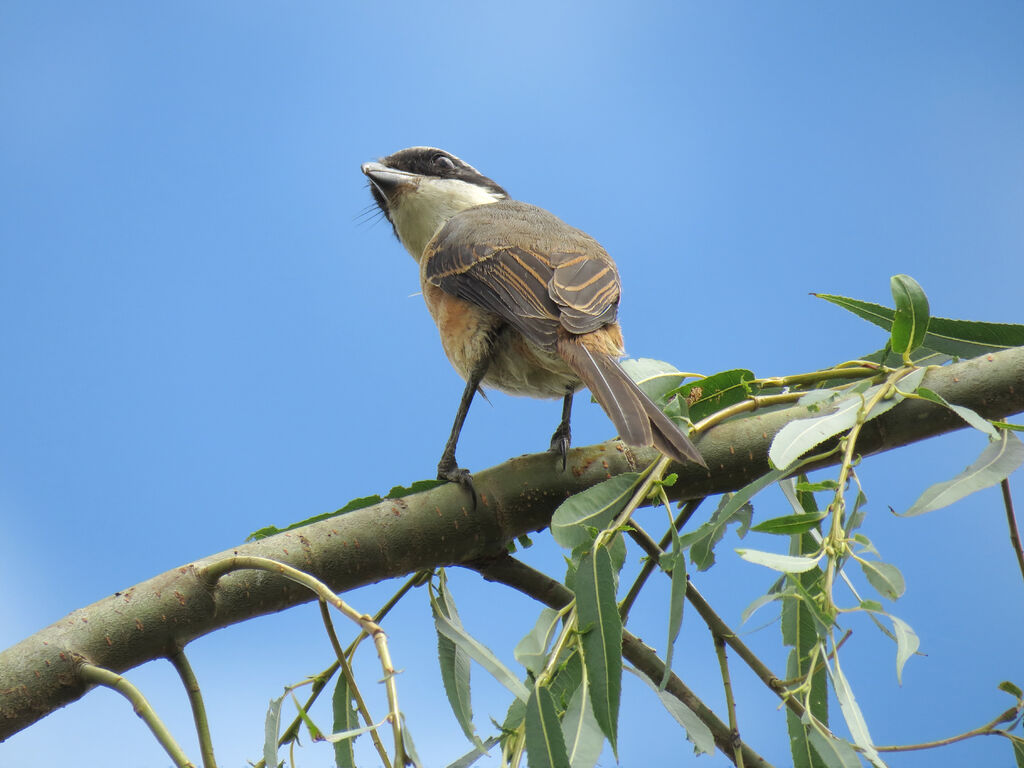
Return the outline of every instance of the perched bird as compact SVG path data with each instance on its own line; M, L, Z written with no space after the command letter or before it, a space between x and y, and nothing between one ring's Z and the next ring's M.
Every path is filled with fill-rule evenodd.
M467 383L438 468L438 478L463 483L475 496L469 471L458 467L455 455L458 438L473 397L481 386L538 398L563 398L562 419L551 440L551 450L561 455L564 469L569 442L572 395L585 384L614 424L622 440L634 446L653 446L672 459L706 465L690 439L644 394L617 362L624 352L621 329L616 319L621 285L614 261L596 240L543 209L511 199L503 188L451 153L435 148L414 146L362 166L377 205L392 224L397 237L419 265L423 295L450 362Z

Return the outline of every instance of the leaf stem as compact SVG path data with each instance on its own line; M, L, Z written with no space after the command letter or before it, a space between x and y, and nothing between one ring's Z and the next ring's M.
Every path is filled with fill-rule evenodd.
M216 768L216 764L207 714L198 681L182 647L178 647L167 657L176 670L185 688L192 710L204 768Z
M365 633L373 639L384 674L384 681L390 710L388 718L391 722L395 746L395 765L404 765L405 757L402 735L402 727L395 678L396 672L392 663L384 631L369 615L360 613L348 605L320 580L309 574L285 564L264 557L235 555L214 562L203 569L203 576L211 582L232 571L248 569L262 570L278 574L308 588L322 600L330 604L360 626Z
M733 743L735 765L739 768L744 768L743 755L740 747L742 743L738 728L735 704L729 671L725 646L725 640L721 635L713 634L713 641L721 672L726 700L731 736Z
M1008 478L1004 478L1001 482L1001 487L1009 530L1011 544L1014 550L1023 579L1024 577L1024 552L1022 549L1021 540L1015 516L1012 498L1010 490Z
M95 666L83 660L78 665L76 670L81 679L87 683L97 684L112 689L130 701L136 714L141 718L178 768L195 768L195 764L189 759L139 689L122 676L102 667Z

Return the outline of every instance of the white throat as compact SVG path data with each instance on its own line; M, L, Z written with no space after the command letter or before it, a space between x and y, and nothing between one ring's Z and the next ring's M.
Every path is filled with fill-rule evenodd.
M396 204L390 209L391 218L398 236L402 243L418 263L426 246L436 233L455 215L470 208L503 200L504 195L461 180L421 177L414 189L405 190Z

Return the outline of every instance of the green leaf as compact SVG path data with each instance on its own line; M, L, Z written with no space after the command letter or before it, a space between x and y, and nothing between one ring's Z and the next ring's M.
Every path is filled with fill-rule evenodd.
M766 486L778 480L782 473L773 470L752 482L734 494L723 494L718 507L709 520L694 531L681 537L680 542L682 548L689 548L691 561L696 565L699 571L707 571L715 562L714 548L722 539L730 523L739 523L739 537L743 537L749 527L753 510L747 502L753 495Z
M626 473L611 478L568 498L556 509L552 518L551 531L556 542L563 547L571 550L593 541L593 530L603 530L627 504L637 484L639 477L638 473Z
M899 618L889 615L893 623L894 632L897 642L897 657L896 662L898 683L902 686L902 670L907 660L916 653L920 645L919 638L910 626Z
M352 730L359 727L359 719L355 709L353 693L348 683L348 677L344 674L339 674L334 690L332 698L333 719L332 732L336 733ZM355 762L352 739L333 743L335 755L335 765L339 768L355 768Z
M697 754L713 754L716 748L713 734L706 724L690 709L671 693L659 690L655 683L642 672L632 667L626 669L642 680L655 692L662 704L669 713L686 731L687 739L691 741Z
M799 586L800 595L783 600L781 618L782 642L793 649L788 656L786 678L806 680L810 676L809 710L815 719L824 725L828 725L828 690L826 674L823 666L811 674L812 669L825 653L823 639L824 628L812 607L813 597L821 594L823 574L819 568L784 578ZM809 732L814 733L792 710L787 710L787 726L795 768L822 768L827 764L810 746ZM779 484L794 508L809 516L820 514L813 492L805 489L813 487L802 473L796 482L790 479ZM818 551L819 545L816 539L808 533L791 536L789 554L793 556L806 556Z
M822 555L814 557L792 556L747 549L735 549L741 557L749 562L767 567L781 572L794 574L806 572L816 567Z
M1024 325L1002 324L931 317L923 345L933 350L956 357L967 358L1019 346L1024 346ZM895 313L893 309L880 305L839 296L824 294L813 294L818 297L844 308L890 332Z
M604 737L594 715L590 701L588 687L585 681L576 690L569 703L562 721L562 729L567 755L572 768L593 768L599 759L604 743Z
M440 610L436 610L434 614L435 626L439 634L452 640L459 648L463 650L474 660L486 669L494 678L518 698L526 701L529 696L529 691L523 684L491 651L470 635L459 625L454 624Z
M555 634L559 620L559 613L552 608L543 608L532 630L518 642L514 650L514 656L518 662L535 675L539 674L546 666L548 654L547 649Z
M818 523L827 516L828 512L819 512L811 514L799 514L783 516L767 520L750 528L755 532L784 535L802 534L818 527Z
M580 561L575 580L575 589L577 612L577 624L580 631L584 665L591 688L591 701L596 719L615 753L617 749L617 723L621 692L622 656L622 625L617 606L614 583L614 573L610 555L606 548L600 547L596 551L587 553Z
M891 600L897 600L905 591L905 582L898 568L890 564L876 561L861 560L858 561L868 580L877 591L885 597Z
M583 683L584 679L582 658L575 649L569 652L547 687L553 698L559 711L563 711L568 708L570 700Z
M270 768L276 768L279 764L277 749L277 744L280 731L281 706L286 694L283 694L280 698L270 700L265 722L265 728L263 754L264 765Z
M909 275L901 274L891 277L890 285L896 308L892 324L890 345L894 353L902 355L905 363L909 364L910 360L909 354L922 345L928 327L930 316L928 300L921 286Z
M825 480L817 483L803 482L797 482L794 489L798 492L811 494L822 491L835 491L838 487L838 483L834 480Z
M796 420L785 425L774 437L769 452L769 457L774 466L780 469L786 469L805 453L832 437L849 429L860 421L866 422L888 411L904 399L903 395L897 393L876 403L869 413L862 413L866 403L878 393L884 384L871 387L861 394L852 393L840 397L833 402L826 413L809 418ZM902 391L912 391L919 385L925 374L924 368L913 371L901 379L898 385ZM800 399L799 403L807 406L809 410L820 406L820 395L815 391Z
M472 723L472 714L470 684L470 657L464 648L438 630L438 656L443 685L450 704L457 721L468 739L479 748L483 747ZM440 614L461 631L465 632L457 611L454 598L448 589L445 572L442 568L439 579L438 598L430 601L436 622Z
M1024 739L1009 734L1008 738L1010 739L1012 746L1014 758L1018 768L1024 768Z
M534 768L571 768L566 752L566 748L553 700L549 691L542 687L535 687L530 694L527 702L525 727L526 745L529 767Z
M813 746L816 753L827 768L861 768L862 764L856 752L848 742L828 737L812 727L808 728L810 742Z
M681 386L687 376L669 363L648 358L624 359L620 364L627 373L650 399L661 407L665 405L673 392Z
M681 387L677 390L678 394L688 405L690 420L696 422L716 412L746 399L750 394L749 382L755 378L751 371L744 369L735 369L717 373Z
M1024 699L1024 691L1017 685L1009 681L1003 681L997 686L999 690L1006 692L1013 696L1019 700Z
M878 768L886 768L874 747L865 720L847 680L843 674L836 655L834 659L834 668L826 663L826 668L832 680L837 700L854 743L860 748L867 759Z
M950 404L942 396L927 388L919 387L916 395L947 408L955 413L971 426L978 430L984 432L990 439L999 440L999 433L992 423L967 407Z
M672 673L671 667L675 643L681 628L687 585L686 562L685 552L681 549L679 537L673 526L673 552L662 554L661 561L662 568L670 573L671 577L668 636L667 649L665 657L665 671L659 687L663 691Z
M938 483L928 488L908 510L900 515L907 517L921 514L945 507L979 490L998 484L1007 477L1024 462L1024 445L1012 432L1002 432L1000 441L990 443L975 462L962 472L950 480Z

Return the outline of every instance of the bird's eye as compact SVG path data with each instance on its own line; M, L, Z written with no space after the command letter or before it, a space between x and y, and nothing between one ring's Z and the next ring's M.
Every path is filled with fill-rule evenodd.
M447 170L454 170L455 165L451 158L443 154L437 154L432 159L434 166L440 169Z

